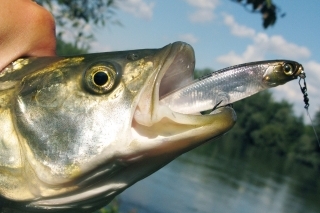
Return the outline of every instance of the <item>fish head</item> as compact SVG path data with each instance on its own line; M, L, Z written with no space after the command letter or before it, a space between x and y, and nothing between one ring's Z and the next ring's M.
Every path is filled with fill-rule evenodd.
M90 54L81 56L30 59L15 72L16 79L22 79L14 88L12 109L14 117L14 124L18 137L22 162L19 168L19 177L21 189L27 191L28 196L18 197L24 193L2 193L10 199L23 201L19 208L43 209L68 212L70 208L84 211L100 208L129 186L151 174L180 155L198 146L208 140L222 135L234 125L236 116L232 108L226 107L220 108L208 115L191 115L175 112L165 105L159 102L160 97L192 81L195 59L192 47L182 42L177 42L158 49L153 49ZM15 191L20 192L14 181Z
M263 76L263 83L267 85L269 87L273 87L284 84L292 80L296 79L304 73L304 71L303 66L299 63L294 61L286 60L279 60L277 61L270 61L270 63L268 66L268 68Z

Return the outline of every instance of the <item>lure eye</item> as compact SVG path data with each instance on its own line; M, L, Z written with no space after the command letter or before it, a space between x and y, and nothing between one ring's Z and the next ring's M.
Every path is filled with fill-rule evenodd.
M292 75L294 73L294 69L293 65L289 63L285 63L283 66L283 70L286 75Z
M86 70L84 79L86 87L95 93L103 94L108 92L112 90L115 84L117 75L115 67L111 64L100 63L94 65L90 67Z

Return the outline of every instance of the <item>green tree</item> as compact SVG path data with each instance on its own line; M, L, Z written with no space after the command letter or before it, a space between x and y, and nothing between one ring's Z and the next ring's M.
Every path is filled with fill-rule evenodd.
M307 165L320 169L320 153L319 142L317 141L317 137L314 132L313 127L310 125L305 125L304 128L304 133L301 138L299 142L294 144L294 147L293 152L290 153L290 157L295 159ZM314 127L317 133L319 132L320 128L320 111L317 111L313 120L314 120Z
M74 43L68 42L63 41L61 38L57 38L56 51L57 55L61 56L65 56L74 55L84 54L88 53L88 48L81 48L77 47Z
M99 27L103 26L108 22L114 24L120 24L120 22L115 19L115 0L78 0L58 0L54 1L50 0L36 0L37 3L43 6L52 12L55 18L57 27L57 36L61 39L65 35L71 36L73 45L82 49L87 49L90 47L89 42L95 39L91 31L85 31L84 29L89 26L94 27Z
M204 76L209 74L215 71L209 68L204 68L206 69L195 69L194 74L194 78L197 79Z
M274 25L277 19L278 15L280 15L280 17L284 17L286 13L282 13L280 8L275 4L274 4L272 0L230 0L237 3L241 5L248 11L254 13L259 13L262 15L263 25L265 29L269 27Z
M317 131L318 133L320 130L320 110L318 110L315 115L314 120L313 118L313 123L315 127L315 128Z

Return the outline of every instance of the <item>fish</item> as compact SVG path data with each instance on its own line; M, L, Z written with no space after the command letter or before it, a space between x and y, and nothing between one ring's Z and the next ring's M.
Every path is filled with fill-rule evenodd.
M176 42L159 49L145 49L60 57L21 58L13 62L0 72L0 212L91 212L104 206L120 193L133 184L153 173L180 155L214 138L220 137L232 128L236 121L236 113L232 108L227 106L216 109L213 113L205 115L184 114L171 110L167 105L160 102L160 98L193 82L193 74L195 63L194 49L184 42Z
M296 61L286 60L266 60L242 64L229 67L213 72L184 86L184 87L165 95L164 97L160 97L160 101L174 111L187 114L197 113L209 110L214 108L217 106L222 106L230 104L248 97L261 91L284 84L299 77L305 75L304 70L302 65Z

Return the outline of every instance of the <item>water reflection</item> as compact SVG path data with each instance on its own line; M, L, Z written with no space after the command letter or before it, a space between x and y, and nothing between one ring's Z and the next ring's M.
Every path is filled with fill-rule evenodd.
M154 174L125 191L119 198L121 212L128 212L134 208L139 213L170 213L193 212L210 213L214 212L219 213L230 213L234 212L239 213L271 213L269 212L278 213L320 212L320 200L318 197L320 190L319 172L311 168L305 167L296 163L292 163L284 158L261 151L257 148L253 148L243 156L233 156L233 158L218 153L210 156L199 154L196 150L182 156Z

